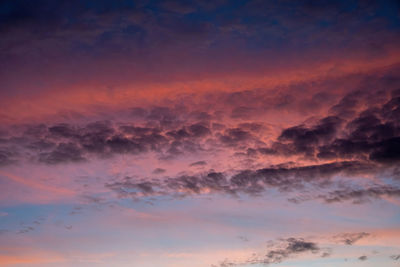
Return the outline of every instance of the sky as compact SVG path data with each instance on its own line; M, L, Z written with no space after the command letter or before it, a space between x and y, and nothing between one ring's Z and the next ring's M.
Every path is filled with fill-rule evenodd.
M0 266L11 267L110 267L247 267L299 267L400 266L400 2L393 0L320 0L237 0L191 1L169 0L108 1L102 0L1 0L0 6Z

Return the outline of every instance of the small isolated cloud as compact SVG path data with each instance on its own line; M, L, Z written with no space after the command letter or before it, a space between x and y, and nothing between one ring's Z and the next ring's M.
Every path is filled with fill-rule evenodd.
M400 260L400 254L396 254L398 255L391 255L390 258L396 261L399 260Z
M166 170L161 168L157 168L153 170L153 174L161 174L166 172Z
M238 239L244 242L248 242L250 240L245 236L240 235L240 236L237 237Z
M367 256L363 255L364 256L360 256L358 259L358 260L363 261L365 261L369 258Z
M26 226L28 227L25 227L17 232L19 234L25 234L35 230L35 228L31 226Z
M207 165L207 162L205 161L196 161L198 162L194 162L189 165L191 166L203 166Z

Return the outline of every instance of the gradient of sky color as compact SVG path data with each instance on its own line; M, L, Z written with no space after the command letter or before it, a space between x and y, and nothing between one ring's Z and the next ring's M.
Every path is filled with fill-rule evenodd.
M400 266L400 2L393 0L300 1L278 0L122 1L88 0L75 1L27 0L0 0L0 266L81 267L92 266L139 267L210 267L263 266L299 267Z

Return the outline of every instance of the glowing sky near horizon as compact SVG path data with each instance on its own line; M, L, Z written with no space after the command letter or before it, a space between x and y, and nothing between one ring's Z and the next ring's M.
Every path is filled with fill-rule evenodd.
M341 1L239 0L191 1L169 0L110 1L102 0L63 1L39 0L4 0L0 5L0 266L13 267L84 267L88 266L143 267L227 267L266 266L297 267L400 266L400 5L398 1L351 0Z

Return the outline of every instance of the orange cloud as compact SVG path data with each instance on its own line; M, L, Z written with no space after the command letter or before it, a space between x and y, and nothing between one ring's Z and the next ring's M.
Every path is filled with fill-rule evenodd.
M116 88L109 88L104 83L95 80L82 82L78 84L60 83L59 87L27 95L22 94L1 100L0 121L4 123L14 123L18 121L24 122L43 117L56 116L56 120L63 116L94 115L98 113L98 107L102 107L102 111L106 112L135 105L156 105L164 102L168 99L172 100L181 95L191 95L192 99L203 94L213 92L232 92L257 88L269 88L280 87L308 81L315 81L353 74L375 72L389 67L400 62L400 53L399 49L393 49L384 57L371 59L363 57L359 58L341 58L325 61L293 62L292 66L272 66L251 72L239 71L228 73L211 73L197 77L176 77L159 82L155 82L151 80L144 81L124 80L113 82ZM103 73L109 76L112 81L112 74ZM336 90L344 90L342 87Z

